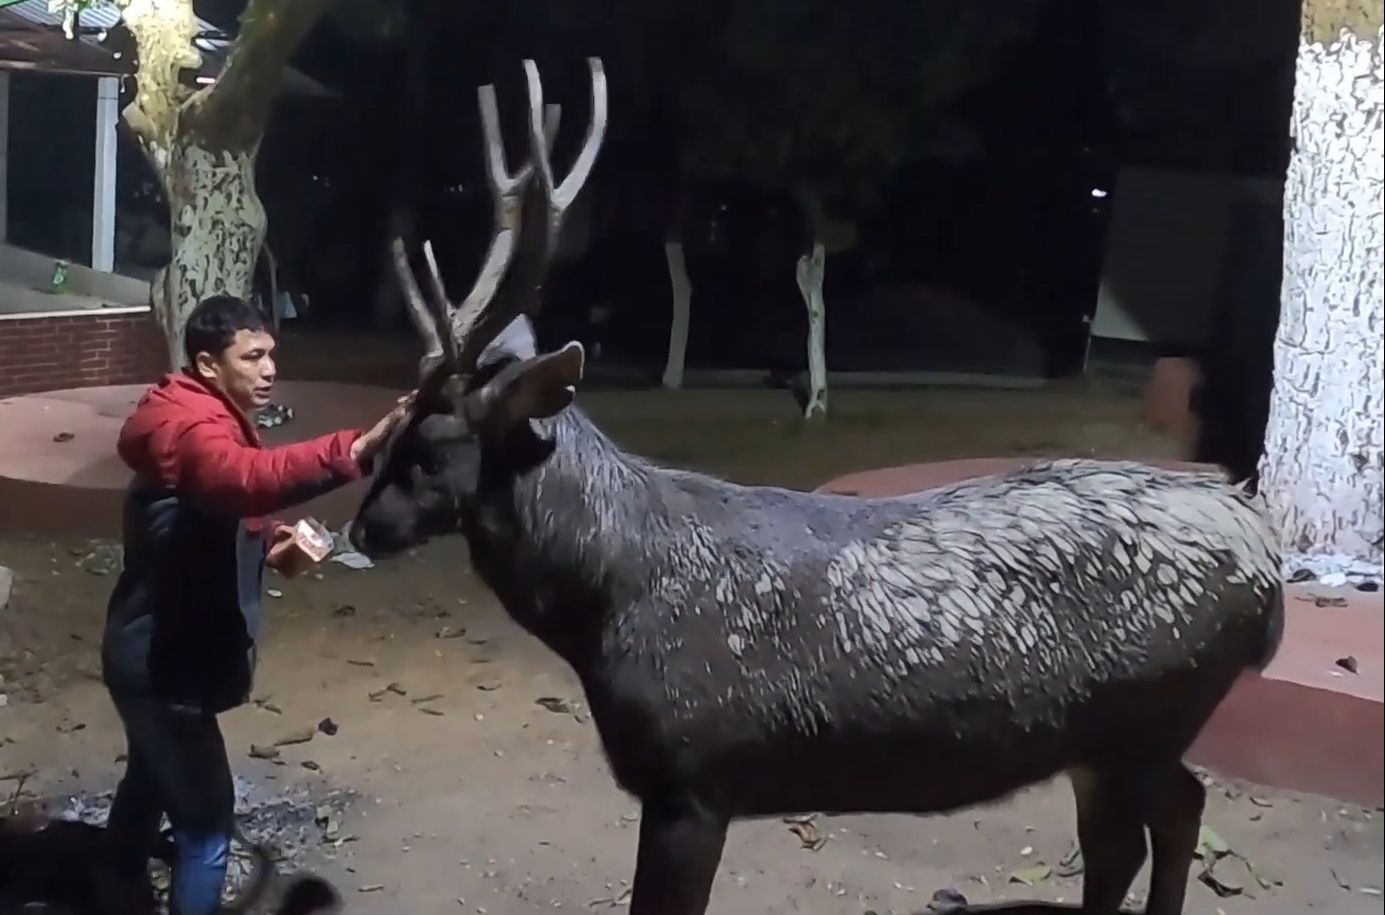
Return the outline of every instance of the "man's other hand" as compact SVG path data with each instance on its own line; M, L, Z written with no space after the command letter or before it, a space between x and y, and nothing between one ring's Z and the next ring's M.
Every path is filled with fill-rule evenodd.
M406 419L412 409L416 390L399 398L394 409L352 444L352 458L361 463L369 461L382 451L391 435L398 425Z
M313 564L311 558L296 544L294 527L286 524L277 524L272 534L265 565L287 578L293 578L300 574Z

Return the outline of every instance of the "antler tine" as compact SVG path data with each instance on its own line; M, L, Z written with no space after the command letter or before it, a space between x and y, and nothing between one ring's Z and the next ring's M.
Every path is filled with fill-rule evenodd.
M428 276L433 298L434 306L440 310L439 315L440 323L444 328L448 326L455 308L448 297L443 279L436 260L431 241L424 241L423 251L428 272Z
M548 148L551 143L541 133L540 111L543 107L543 90L536 64L532 59L523 61L530 100L529 121L531 147L537 163L537 169L553 219L559 221L589 178L604 139L608 119L606 78L602 61L595 56L588 59L592 82L591 117L582 147L568 175L556 186Z
M473 334L497 292L516 250L522 221L524 193L533 175L534 165L532 156L514 175L509 172L504 149L494 85L486 85L478 88L488 180L494 197L495 215L495 231L473 288L451 317L450 330L459 352L459 364L465 368L478 355L485 341L472 341ZM560 120L560 106L553 105L544 107L543 149L550 147L556 135ZM495 320L486 322L500 327L498 314Z
M394 265L411 317L425 344L425 353L420 362L420 379L424 378L447 357L449 350L443 339L441 323L435 309L431 307L419 287L409 262L406 246L402 238L396 237L392 244Z

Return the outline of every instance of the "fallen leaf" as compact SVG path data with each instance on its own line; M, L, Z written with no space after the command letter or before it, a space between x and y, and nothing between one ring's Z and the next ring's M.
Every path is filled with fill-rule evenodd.
M1337 659L1335 663L1337 667L1339 667L1353 674L1357 674L1359 670L1359 665L1357 659L1353 656L1347 656L1342 658Z
M1048 865L1038 865L1032 867L1024 868L1014 871L1009 875L1008 882L1017 883L1030 887L1049 878L1053 871Z
M1065 878L1077 876L1084 873L1085 866L1079 845L1075 841L1060 860L1054 872L1057 876Z
M621 892L618 896L594 899L587 904L588 908L607 907L613 908L626 905L630 900L632 893L632 889L627 888Z
M548 696L543 696L535 700L537 704L554 713L565 714L571 713L571 706L564 700L558 697Z
M419 705L415 707L422 713L440 717L446 715L443 711L426 706Z
M357 612L357 608L349 604L343 604L334 610L332 615L339 618L343 618L355 616Z
M1231 850L1227 842L1209 826L1203 824L1200 828L1197 847L1195 852L1196 856L1206 861L1217 859L1229 854Z
M1259 886L1264 890L1271 891L1283 886L1283 880L1265 872L1256 867L1247 859L1241 858L1251 875Z
M281 747L305 743L312 740L316 732L316 728L303 728L282 737L276 740L273 745L276 747Z
M795 821L789 825L789 831L798 837L803 848L810 851L817 852L825 846L827 839L822 836L815 823L811 820Z
M445 698L445 694L431 694L420 697L417 697L411 700L412 704L416 705L433 702Z
M70 432L61 432L55 435L54 434L52 441L56 443L64 443L72 441L75 437L75 434Z
M1226 859L1211 857L1203 859L1203 865L1198 876L1199 881L1212 890L1218 897L1223 898L1241 895L1244 891L1244 882L1230 873L1228 866L1223 864L1218 872L1218 865Z
M271 760L278 758L279 754L279 750L274 747L265 747L260 745L252 744L249 753L252 758Z
M487 680L476 684L476 688L481 691L495 691L500 689L502 685L502 682L498 680Z
M302 768L315 772L321 772L321 766L316 762L312 760L305 760L300 763Z
M338 733L339 727L329 716L321 720L317 726L317 730L328 736L334 736Z
M391 682L386 685L385 690L400 696L406 696L408 691L397 682Z

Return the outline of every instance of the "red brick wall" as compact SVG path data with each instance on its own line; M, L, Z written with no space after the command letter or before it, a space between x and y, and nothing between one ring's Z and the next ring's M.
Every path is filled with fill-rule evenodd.
M162 334L150 312L114 314L95 312L91 314L0 319L0 397L57 389L150 382L166 371L167 359Z

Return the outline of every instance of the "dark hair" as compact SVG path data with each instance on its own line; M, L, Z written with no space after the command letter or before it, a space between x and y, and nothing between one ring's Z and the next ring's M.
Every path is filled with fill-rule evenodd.
M231 345L238 331L245 330L260 332L268 330L264 318L256 307L242 298L229 295L214 295L203 300L194 307L187 319L184 335L184 351L189 365L193 364L198 353L205 352L217 357Z

